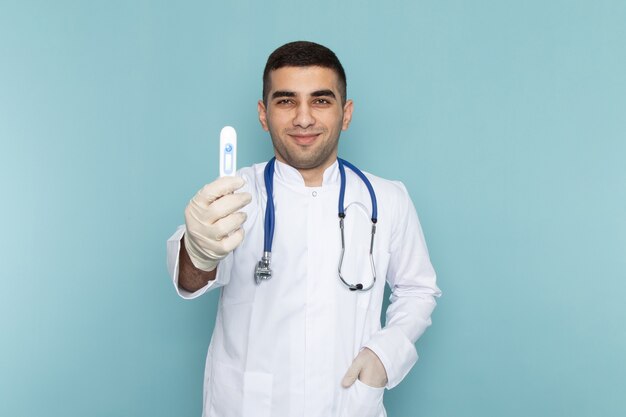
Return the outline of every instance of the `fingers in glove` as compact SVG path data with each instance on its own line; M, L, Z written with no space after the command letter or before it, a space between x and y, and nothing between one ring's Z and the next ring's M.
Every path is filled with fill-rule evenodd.
M243 228L239 228L231 233L227 236L220 240L218 243L221 248L222 252L223 253L227 254L233 251L243 241L244 237L244 232Z
M362 365L360 361L358 354L357 356L347 371L342 381L342 387L346 388L350 387L355 382L359 375L361 371Z
M213 233L212 233L216 240L222 240L227 237L235 231L239 229L247 219L246 213L242 212L236 212L229 215L218 220L213 224L212 228Z
M206 204L207 206L221 197L230 194L245 185L243 178L235 176L228 176L224 177L221 177L211 183L206 185L198 192L194 198L198 197L198 202L201 204Z
M221 218L225 217L241 209L251 201L251 194L246 192L231 194L222 197L207 206L195 197L189 203L185 210L185 217L190 217L202 224L206 225L210 225Z
M205 219L208 224L216 223L220 219L224 218L238 211L250 203L252 198L250 193L242 192L243 193L230 194L222 197L211 204L206 211L205 215L206 215Z
M371 387L379 388L384 387L387 383L387 375L384 366L375 352L372 351L368 348L364 348L356 358L361 358L362 368L359 374L358 379L365 384Z

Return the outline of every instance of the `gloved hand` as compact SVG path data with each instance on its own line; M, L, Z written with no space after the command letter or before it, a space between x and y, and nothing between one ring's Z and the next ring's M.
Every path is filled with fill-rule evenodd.
M251 202L251 194L246 192L238 193L232 193L243 186L245 182L242 177L222 177L205 186L194 196L185 209L186 232L184 236L185 247L195 268L207 271L214 270L219 261L225 257L243 241L244 233L241 227L247 218L246 213L237 211Z
M385 386L388 382L386 370L384 366L376 354L368 348L363 348L353 361L342 381L342 385L345 389L349 387L355 382L357 378L363 383L371 387L380 388Z

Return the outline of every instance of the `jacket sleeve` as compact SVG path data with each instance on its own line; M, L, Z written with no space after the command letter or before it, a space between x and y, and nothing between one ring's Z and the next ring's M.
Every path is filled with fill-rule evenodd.
M181 246L181 241L185 232L185 225L180 225L173 235L167 240L167 265L168 271L178 295L185 299L193 299L198 297L211 290L224 286L229 282L233 263L233 254L231 253L225 258L220 261L217 267L216 279L208 282L206 286L192 293L185 290L178 285L179 265L179 254Z
M388 379L387 388L391 389L401 382L419 358L414 344L431 323L431 314L436 305L435 298L440 296L441 292L437 286L435 272L431 264L423 234L415 208L403 184L398 183L402 192L398 202L390 244L390 261L386 277L391 289L390 304L386 312L386 324L380 331L376 332L364 346L375 352L385 367Z

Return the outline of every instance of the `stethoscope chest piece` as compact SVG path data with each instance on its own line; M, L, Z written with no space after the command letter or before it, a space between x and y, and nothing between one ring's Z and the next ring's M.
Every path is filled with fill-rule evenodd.
M262 259L258 263L255 269L255 281L258 286L263 280L269 280L272 276L272 271L270 267L271 257L271 252L264 252Z

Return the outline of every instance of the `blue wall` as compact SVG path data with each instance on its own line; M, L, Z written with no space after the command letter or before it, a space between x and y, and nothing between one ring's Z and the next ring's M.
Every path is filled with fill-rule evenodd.
M174 2L152 1L42 2L0 1L0 224L4 237L0 242L0 416L199 416L204 357L213 326L217 293L189 303L176 298L165 269L165 241L181 221L186 203L200 186L216 177L216 140L223 124L236 125L241 140L240 164L266 161L272 149L255 116L264 59L274 48L290 40L310 39L330 46L344 62L356 111L352 127L342 138L341 155L375 174L405 181L418 209L444 294L433 317L434 325L418 343L421 359L403 383L385 396L390 417L626 416L626 190L626 3L622 1L462 1Z

